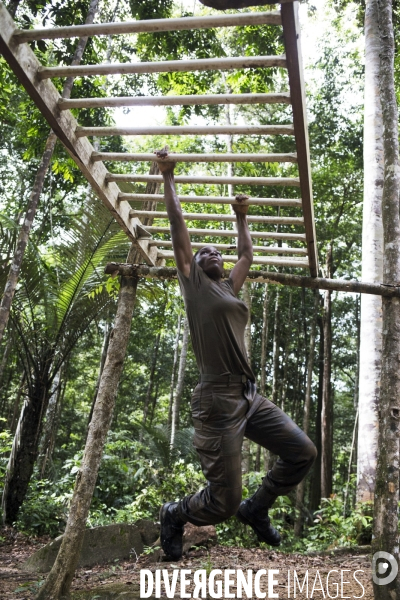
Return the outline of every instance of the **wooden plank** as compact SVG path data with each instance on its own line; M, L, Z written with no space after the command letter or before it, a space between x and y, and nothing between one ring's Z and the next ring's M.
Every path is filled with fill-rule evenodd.
M239 203L257 206L267 206L296 207L301 208L302 204L301 200L297 199L275 198L255 198L249 197L246 201L242 201ZM178 195L178 199L183 203L198 204L238 204L236 197L220 196L184 196ZM164 204L165 200L164 195L160 194L154 195L146 194L124 193L120 192L119 197L121 199L129 202L136 201L148 201L155 200Z
M145 106L171 106L180 105L184 106L193 105L213 105L228 104L232 105L243 104L291 104L290 93L285 92L281 93L249 94L224 94L165 96L129 96L121 97L62 99L58 102L60 110L73 109L103 107Z
M14 41L18 43L43 39L54 39L103 35L129 34L146 32L177 31L196 29L207 29L217 27L256 25L266 24L281 25L281 16L279 12L273 12L255 12L225 15L216 15L201 17L191 17L134 21L118 23L107 23L49 28L39 28L31 30L16 30L14 36Z
M298 187L300 183L299 179L294 177L248 177L214 176L175 176L175 183L209 183L214 184L253 185L276 186L289 186ZM162 182L162 176L144 175L146 174L123 176L124 178L113 179L118 176L108 174L107 181L146 182L152 181L157 182Z
M0 2L0 50L15 74L53 130L64 145L68 152L92 186L94 190L113 215L127 235L137 246L144 260L150 264L155 264L157 253L156 248L148 246L148 240L138 241L143 227L138 219L130 217L130 207L128 203L120 202L118 197L120 191L116 183L106 181L107 170L102 162L93 163L91 159L93 148L86 138L77 138L75 134L77 123L69 111L60 112L58 108L59 93L50 81L38 81L37 74L40 64L36 57L27 44L17 44L11 40L16 27L4 4Z
M201 59L145 62L129 63L113 63L52 67L40 67L38 74L39 79L43 79L61 77L79 77L99 75L127 74L140 73L145 74L154 73L177 72L207 71L252 68L258 68L273 67L286 68L286 60L284 56L257 56L255 57L213 58L205 59Z
M267 257L253 256L253 264L274 266L285 267L309 268L309 264L308 260L298 258L290 257ZM173 251L158 251L158 258L165 259L174 259L174 255ZM238 256L234 255L222 255L223 262L227 262L236 263L238 260Z
M305 95L305 88L303 78L303 70L301 54L300 27L298 16L298 1L281 5L281 11L290 89L290 93L292 100L293 115L300 181L300 185L303 203L303 210L311 276L316 277L318 273L318 258L316 244L316 237L313 208L312 183L311 178L309 146Z
M93 136L99 137L110 136L114 136L153 135L215 135L219 134L232 135L294 135L294 127L291 125L275 125L253 126L235 126L231 125L217 126L166 126L144 127L77 127L74 134L78 137Z
M293 241L297 241L306 242L305 233L290 233L270 232L250 230L250 235L252 239L261 239ZM237 237L237 233L234 229L229 230L225 229L212 229L188 228L189 235L192 236L223 237L228 237L230 238ZM158 226L146 226L146 230L150 233L163 233L170 234L170 227Z
M250 223L285 225L291 225L304 226L304 221L302 217L291 217L269 216L261 216L247 215L247 221ZM236 222L236 215L232 214L217 214L195 213L189 213L183 212L184 219L189 221L194 220L216 221L225 222ZM168 219L168 212L156 211L136 210L132 209L130 213L132 217L149 217L163 219Z
M304 248L298 248L275 246L261 246L253 245L253 252L262 252L268 254L288 255L290 254L307 255L307 250ZM151 241L149 245L156 245L160 248L165 247L173 247L173 244L171 240L165 240L158 238ZM214 243L213 246L219 250L235 250L238 248L234 245L230 244ZM205 243L195 242L191 242L192 248L199 249L205 246Z
M172 162L203 163L236 162L234 163L257 162L263 163L270 162L277 162L282 163L286 162L293 163L297 163L297 156L295 153L251 154L224 153L202 154L198 153L188 154L172 153L168 155L168 161ZM140 162L153 162L155 159L155 153L123 153L94 152L92 158L95 161ZM110 177L110 180L117 180Z

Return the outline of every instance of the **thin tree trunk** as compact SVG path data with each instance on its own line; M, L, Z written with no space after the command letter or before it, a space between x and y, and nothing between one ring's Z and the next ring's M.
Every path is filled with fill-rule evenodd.
M57 407L61 393L61 373L59 370L53 380L48 407L46 413L46 419L43 433L40 445L38 464L38 469L40 474L40 478L43 478L46 468L47 462L49 457L48 452L50 448L50 440L53 433L57 411Z
M182 343L177 380L177 384L174 396L172 411L171 434L170 444L174 447L176 431L179 429L179 419L180 405L183 391L184 379L186 364L188 347L189 337L189 323L187 317L185 317L183 329Z
M321 465L322 461L321 456L321 424L322 402L323 383L324 361L324 330L322 318L318 317L318 324L320 336L319 346L318 367L319 374L317 402L315 424L315 443L318 453L314 464L313 473L313 484L311 488L310 503L312 510L316 510L320 505L321 499Z
M284 354L284 366L282 379L281 392L281 409L285 412L285 406L287 393L288 373L289 354L291 341L292 337L291 327L292 321L292 291L290 288L289 293L289 302L287 322L285 341Z
M383 279L383 235L382 212L383 150L382 134L383 130L381 101L379 89L380 52L378 18L378 0L366 0L365 21L365 87L364 110L364 190L362 252L362 280L380 284ZM381 371L382 333L382 301L381 297L362 294L361 299L360 363L359 380L359 396L360 400L357 472L357 501L362 502L373 501L374 495L378 433L378 407Z
M313 315L311 323L309 354L307 364L307 376L304 408L303 421L303 431L308 435L310 430L311 410L312 382L316 335L316 330L319 307L319 293L314 291L314 300ZM305 480L303 479L298 486L296 490L296 504L299 511L299 515L295 522L294 531L295 535L299 537L301 534L303 523L303 515L301 511L301 507L304 503L305 487Z
M168 424L171 425L172 423L172 415L174 399L176 370L178 359L179 349L179 345L181 326L181 322L182 316L180 310L178 313L178 318L177 329L174 348L173 362L171 378L170 389L170 400L169 405Z
M276 291L275 303L274 320L273 348L273 376L272 391L272 395L271 399L273 403L277 404L278 395L279 363L279 338L280 316L280 300L281 292L279 288L277 288Z
M10 424L9 425L10 432L15 434L15 430L17 418L17 416L20 411L21 397L23 393L26 381L26 376L25 371L21 377L14 403L13 404L13 412Z
M251 366L252 353L251 334L251 322L252 300L250 289L250 283L246 281L243 285L243 299L248 309L248 318L245 330L244 338L245 346L248 362ZM249 473L251 469L251 446L249 438L244 438L242 448L242 469L244 473Z
M346 517L348 496L349 490L350 480L352 469L353 458L355 451L355 447L357 430L359 414L359 409L357 409L353 430L352 440L350 452L347 473L347 479L345 489L343 505L343 517Z
M268 310L269 302L269 287L266 283L263 302L262 324L261 341L260 373L260 394L264 397L266 394L266 367L267 345L268 338L269 320Z
M161 335L161 331L159 331L156 337L150 372L149 380L143 409L143 423L146 423L148 413L154 384L154 376L157 363L158 352L160 343Z
M85 525L89 511L106 438L112 419L118 385L121 375L130 333L133 312L136 296L137 278L122 277L113 333L109 345L106 362L103 372L90 426L81 466L78 472L77 476L66 528L56 560L48 576L37 597L38 600L59 600L68 596L70 587L78 562L85 530Z
M321 493L323 498L329 498L332 492L333 446L333 412L331 386L331 363L332 341L331 319L332 315L331 298L331 290L325 292L324 299L324 363L323 380L322 403L321 426ZM327 267L328 277L330 277L332 270L332 242L328 248L327 259Z
M40 197L43 187L45 177L49 167L57 140L55 133L51 131L47 139L45 147L29 200L27 209L20 232L15 253L11 265L0 306L0 344L3 337L8 321L12 302L19 277L24 254L27 244ZM88 38L81 38L78 42L71 65L76 65L80 63ZM91 0L87 17L85 23L92 24L96 13L99 0ZM69 98L71 93L74 77L68 77L64 85L62 95L65 98Z
M399 470L400 372L399 367L400 345L400 298L382 300L382 372L379 402L379 418L378 451L375 490L373 538L373 552L383 551L392 555L399 566L399 534L398 530L399 508ZM382 198L382 213L384 233L384 274L383 283L389 285L397 284L400 280L400 227L399 204L400 178L399 167L398 112L394 81L394 38L391 0L380 0L379 5L380 51L380 91L382 104L384 159L384 178ZM376 600L391 600L400 597L400 577L395 577L385 585L378 585L383 582L374 581L374 596Z

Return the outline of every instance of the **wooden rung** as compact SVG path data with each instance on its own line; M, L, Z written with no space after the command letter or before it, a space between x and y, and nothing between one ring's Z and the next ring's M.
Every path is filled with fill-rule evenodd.
M246 220L250 223L289 225L295 225L304 226L304 218L298 217L261 216L248 215ZM236 215L226 214L187 213L183 212L183 216L185 220L200 220L226 222L236 222ZM140 217L150 217L154 219L167 219L168 217L167 212L157 211L135 210L131 209L130 214L131 218Z
M186 154L172 153L168 155L168 161L173 162L197 162L206 163L233 162L237 163L254 162L264 163L269 162L284 162L297 163L297 155L294 153L276 154L241 154L227 153L205 154ZM94 152L92 158L95 161L141 162L153 162L155 159L155 153L112 153ZM114 180L111 176L109 180Z
M298 178L292 177L241 177L219 176L175 176L175 183L195 183L204 184L202 183L216 184L251 185L284 186L291 186L298 187L300 184ZM107 181L153 182L163 182L162 176L152 175L131 175L124 179L114 179L115 176L111 176L107 175Z
M68 77L121 74L145 73L182 72L252 68L277 67L286 68L286 60L284 56L257 56L255 57L234 57L184 60L149 62L127 63L108 63L97 65L83 65L52 67L39 67L38 76L40 80L58 77Z
M253 252L263 252L267 254L290 254L307 255L307 250L304 248L291 248L275 246L253 246ZM149 246L168 247L174 246L171 240L154 239L149 242ZM212 246L220 250L236 250L237 248L235 245L227 244L216 243ZM191 242L191 246L196 249L200 249L206 245L205 243Z
M206 17L191 17L134 21L118 23L107 23L49 28L39 28L31 30L19 30L13 36L13 42L21 43L33 40L66 38L105 35L128 34L146 32L177 31L196 29L205 29L217 27L256 25L266 24L281 25L281 17L279 12L252 12L239 14L204 16Z
M298 207L302 207L302 201L298 199L278 198L255 198L249 197L246 201L241 203L258 206L279 206L286 207L291 206ZM235 197L221 196L178 196L178 198L182 203L217 204L239 204ZM122 201L149 201L164 202L165 200L163 195L159 194L144 194L124 193L120 192L119 199Z
M140 106L171 106L180 105L184 106L193 105L248 104L290 104L290 94L286 92L282 93L250 94L187 95L154 97L152 96L92 98L67 99L61 98L58 104L60 110L84 108L109 107Z
M305 242L306 238L305 234L299 233L288 233L266 232L262 232L250 230L250 234L251 238L256 239L284 240L291 241L300 241ZM234 238L238 234L233 230L225 230L227 229L220 230L210 229L188 228L189 235L194 236L225 237ZM165 233L170 234L170 227L154 226L146 226L146 230L150 233Z
M292 125L276 125L254 126L238 126L229 125L225 126L166 126L144 127L77 127L74 134L78 137L94 136L99 137L107 136L134 135L215 135L219 134L230 135L294 135L294 129Z
M290 267L309 268L308 260L285 257L266 257L254 256L253 260L253 264L266 265L285 266ZM173 259L175 254L171 251L160 251L156 254L158 258ZM238 261L238 257L234 255L223 255L222 258L224 262L230 262L234 263Z

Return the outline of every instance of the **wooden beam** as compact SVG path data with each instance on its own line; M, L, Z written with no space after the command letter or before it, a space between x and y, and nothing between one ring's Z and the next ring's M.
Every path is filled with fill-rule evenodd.
M116 183L106 181L107 170L102 162L93 163L91 159L94 149L86 138L77 138L75 134L77 123L69 111L59 112L58 105L60 96L53 84L49 81L38 81L37 72L41 65L32 51L27 44L16 44L12 37L16 27L4 4L0 2L0 50L13 71L53 130L64 145L66 149L87 179L95 192L107 207L131 240L138 248L144 260L150 264L155 264L156 258L156 249L148 245L148 239L139 240L143 232L143 227L139 220L130 218L130 207L128 203L122 203L117 199L120 191Z
M309 264L308 259L306 260L300 258L290 257L271 257L253 256L253 265L264 265L282 267L292 267L309 269ZM174 260L174 251L158 251L157 256L162 259ZM223 262L228 262L235 263L239 260L237 255L222 255Z
M206 163L233 162L237 163L254 162L266 163L267 162L278 162L282 163L286 162L293 163L297 163L297 157L296 153L250 154L218 153L214 154L188 154L172 153L167 156L170 162L186 162ZM153 162L155 159L155 153L121 153L94 152L92 158L95 161L104 161L133 162Z
M248 273L248 280L258 282L296 287L337 291L349 293L354 293L369 294L387 297L400 297L400 286L361 282L354 280L328 279L324 278L301 276L292 274L253 270ZM174 267L150 267L143 265L133 265L122 263L108 263L105 268L105 273L115 275L144 277L166 279L177 279L177 269ZM231 271L224 269L223 278L229 278Z
M306 242L305 233L297 233L263 232L251 230L250 235L252 239L286 240L287 241L299 241ZM233 230L221 229L212 229L188 228L189 236L196 236L219 237L227 237L232 238L237 237L237 232ZM158 226L146 226L146 230L150 233L161 233L170 234L170 227Z
M253 251L267 254L288 255L294 254L307 256L307 250L304 248L285 247L277 246L259 246L253 245ZM173 247L173 242L169 240L158 239L151 240L150 245L156 245L160 248L165 247ZM237 249L236 245L218 243L214 243L213 246L220 250L235 250ZM197 249L203 248L207 243L191 242L192 248Z
M281 11L289 79L290 93L292 101L294 127L298 161L305 227L310 264L310 273L315 278L318 273L318 258L316 244L316 236L314 219L311 172L306 107L302 60L301 56L300 27L298 16L298 1L291 3L286 3L281 6Z
M238 14L218 15L199 17L191 17L134 21L118 23L107 23L49 28L39 28L31 30L15 30L13 42L20 43L43 39L54 39L103 35L129 34L146 32L177 31L196 29L207 29L217 27L256 25L266 24L281 25L281 16L279 12L251 12Z
M218 58L183 60L128 63L111 63L87 65L64 66L58 67L40 67L38 74L39 79L43 79L61 77L78 77L98 75L128 74L139 73L147 74L152 73L179 72L204 71L255 68L275 67L286 68L286 60L284 56L256 56L254 57L248 57Z
M275 125L253 126L235 126L231 125L219 126L166 126L144 127L77 127L74 134L78 137L92 136L101 137L107 136L156 135L215 135L219 134L230 135L294 135L294 129L292 125Z
M269 216L259 216L247 215L247 223L255 223L272 225L291 225L304 226L304 221L302 217L291 217ZM216 214L194 213L187 213L183 212L183 218L188 221L197 220L228 222L236 222L236 215L232 214ZM168 219L168 215L167 212L155 211L137 210L131 209L130 214L132 218L137 217L149 217L161 219Z
M250 197L246 200L239 203L257 206L270 206L293 207L301 208L302 204L301 200L297 199L275 198L254 198ZM198 204L238 204L236 197L220 196L183 196L179 195L178 198L182 203ZM130 202L145 201L155 200L164 203L166 198L161 194L156 195L146 194L124 193L121 192L118 199Z
M243 104L291 104L290 93L285 92L281 93L249 94L188 95L172 96L151 96L91 98L60 99L59 104L60 110L87 108L106 107L143 106L171 106L180 105L184 106L193 105L213 105L228 104L232 105Z
M252 185L275 186L290 186L299 187L300 183L299 179L295 177L242 177L220 176L175 176L175 183L206 183L215 184ZM153 176L144 174L124 175L120 178L116 175L108 174L106 177L107 181L143 182L163 182L162 176Z

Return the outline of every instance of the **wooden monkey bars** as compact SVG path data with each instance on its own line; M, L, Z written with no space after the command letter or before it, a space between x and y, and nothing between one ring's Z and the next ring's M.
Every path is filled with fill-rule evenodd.
M176 176L177 184L232 186L252 186L245 203L258 208L256 214L248 213L252 239L256 239L254 264L309 269L311 276L316 277L318 270L303 76L302 71L297 1L282 0L280 11L257 11L196 17L136 21L26 30L18 30L4 5L0 1L0 50L22 84L96 192L137 247L144 261L151 266L161 266L173 257L165 212L141 208L139 203L148 201L163 202L163 194L149 195L131 191L125 186L145 182L160 182L161 176L110 173L105 163L155 161L152 153L118 153L96 152L88 140L88 136L216 135L265 136L278 135L293 136L297 152L245 154L231 152L207 154L170 154L170 161L190 163L297 163L298 177L246 177L199 175ZM69 66L49 66L41 65L27 43L36 40L167 31L176 31L265 24L282 27L286 53L282 56L248 56L169 61ZM199 95L62 99L50 78L137 73L181 72L263 68L287 69L290 93L219 94ZM134 109L131 127L81 127L69 110L82 108L130 106L229 105L258 104L292 104L293 124L188 125L147 127L137 124ZM194 249L201 247L204 240L212 244L212 238L230 238L225 244L217 241L216 246L222 250L234 250L235 230L227 225L235 221L235 216L220 211L210 212L210 206L237 203L231 186L227 196L221 189L220 195L196 195L191 189L189 194L179 196L181 202L197 206L194 212L184 212L185 219L194 224L188 226ZM267 198L257 192L257 186L299 188L301 198ZM290 208L289 216L272 216L269 207ZM199 228L195 222L216 221L218 226L211 228ZM224 259L235 263L237 256L227 254ZM286 245L262 245L274 240ZM152 234L163 234L155 239Z

